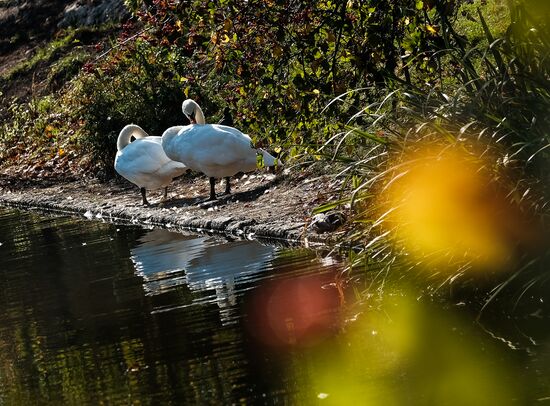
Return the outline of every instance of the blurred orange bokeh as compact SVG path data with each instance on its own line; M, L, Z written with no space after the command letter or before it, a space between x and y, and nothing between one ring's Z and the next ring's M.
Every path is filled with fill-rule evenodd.
M470 154L460 148L432 148L423 149L404 157L404 162L395 167L400 169L387 184L381 196L384 200L385 223L393 230L409 252L423 260L434 261L440 265L445 264L470 263L475 269L486 270L506 269L515 262L518 247L533 244L538 236L537 228L521 206L512 202L511 196L494 179L494 174L489 171L489 165L476 154Z

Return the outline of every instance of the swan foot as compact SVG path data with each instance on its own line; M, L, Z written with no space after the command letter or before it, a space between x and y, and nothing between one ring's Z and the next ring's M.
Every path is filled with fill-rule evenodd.
M142 187L140 190L142 197L142 205L147 207L151 205L150 204L147 199L146 196L146 189Z
M225 187L224 195L228 195L231 194L231 188L230 181L230 177L226 177L225 180L226 180Z
M216 194L215 191L215 178L211 177L209 178L210 188L210 195L206 202L210 201L214 201L217 200Z
M159 207L164 207L168 201L168 189L167 185L164 189L164 193L162 198L161 199L158 204Z

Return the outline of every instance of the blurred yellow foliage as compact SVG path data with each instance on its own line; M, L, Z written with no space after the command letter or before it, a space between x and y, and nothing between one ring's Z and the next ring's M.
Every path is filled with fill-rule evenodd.
M319 404L334 405L404 405L409 404L452 405L513 405L521 398L521 380L511 365L502 359L502 354L475 335L467 323L454 316L418 302L410 294L387 295L380 308L365 308L343 336L313 351L305 357L299 367L310 371L304 397L317 397ZM310 398L303 398L304 405L312 402Z

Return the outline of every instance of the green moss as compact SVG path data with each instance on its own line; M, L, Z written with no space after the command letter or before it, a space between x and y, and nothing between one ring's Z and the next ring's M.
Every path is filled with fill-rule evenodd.
M38 49L30 59L22 61L11 69L2 74L1 79L8 81L16 78L30 72L35 69L39 63L52 64L63 55L74 50L77 52L78 58L83 59L83 56L88 53L83 46L95 38L113 29L113 25L107 25L100 27L84 27L76 29L70 29L62 31L49 43L43 47Z
M88 53L81 48L77 48L69 54L63 57L52 66L47 79L50 90L55 91L62 87L67 82L76 76L77 76L85 62L89 59Z

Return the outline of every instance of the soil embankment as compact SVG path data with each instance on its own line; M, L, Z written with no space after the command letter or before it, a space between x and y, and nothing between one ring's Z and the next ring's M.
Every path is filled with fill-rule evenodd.
M257 172L232 178L232 195L222 196L215 202L202 203L208 197L209 187L207 178L185 176L174 181L170 189L167 201L162 203L162 191L149 192L148 197L151 205L147 207L141 206L141 197L136 187L126 182L110 182L104 183L94 180L67 182L23 180L0 175L0 205L28 209L35 209L58 213L78 215L100 220L158 226L175 229L188 229L201 232L217 232L246 237L273 239L308 245L312 243L328 243L336 238L336 233L318 233L310 227L312 208L328 199L334 188L329 177L324 176L311 178L311 174L292 176L267 174ZM219 191L224 189L218 184Z

